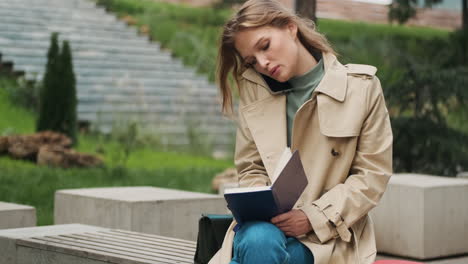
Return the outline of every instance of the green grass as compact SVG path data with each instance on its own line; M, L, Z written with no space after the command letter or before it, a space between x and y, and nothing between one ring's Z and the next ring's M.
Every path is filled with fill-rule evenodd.
M125 164L119 157L123 151L122 144L112 139L101 139L95 136L87 135L80 135L78 150L82 152L91 153L100 152L105 161L105 168L79 169L62 169L37 166L31 162L11 159L5 156L0 156L0 201L32 205L37 209L38 225L46 225L53 224L53 198L56 190L71 188L81 188L119 186L154 186L210 193L212 176L233 165L231 160L216 160L208 157L198 156L182 153L156 151L150 146L134 148ZM5 134L25 134L34 132L35 117L33 113L22 108L12 104L7 91L16 88L16 82L9 78L0 77L0 133Z
M37 208L38 225L47 225L53 223L53 198L56 190L72 188L106 187L115 186L155 186L201 192L211 192L211 177L225 168L221 164L217 166L197 164L191 157L175 156L183 166L165 166L163 162L168 158L154 158L154 163L161 163L158 168L150 169L122 168L68 169L56 169L44 167L38 167L31 163L22 161L14 161L5 157L0 157L0 166L1 170L0 179L0 201L12 202L31 205Z
M20 107L13 105L9 99L9 95L6 89L1 89L7 87L15 87L16 83L13 79L7 78L0 78L0 135L12 133L26 133L30 132L34 130L34 123L35 121L33 113Z

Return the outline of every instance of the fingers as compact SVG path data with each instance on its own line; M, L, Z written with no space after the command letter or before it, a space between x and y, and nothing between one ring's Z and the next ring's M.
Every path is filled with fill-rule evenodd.
M281 214L271 219L271 223L276 225L276 224L286 221L291 217L291 213L290 212L286 212L288 213Z

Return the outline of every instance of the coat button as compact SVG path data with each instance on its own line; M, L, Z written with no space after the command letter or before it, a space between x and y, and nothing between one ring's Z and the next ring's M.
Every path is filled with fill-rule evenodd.
M332 156L335 156L336 157L340 155L340 154L337 150L336 152L334 148L332 148L331 152Z

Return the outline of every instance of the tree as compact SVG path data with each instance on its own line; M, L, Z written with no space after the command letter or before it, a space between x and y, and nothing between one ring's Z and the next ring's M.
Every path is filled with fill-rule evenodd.
M59 83L57 79L60 68L59 61L59 56L58 33L53 32L51 36L50 45L47 56L48 58L47 62L45 75L43 81L43 86L40 91L39 106L39 116L36 131L43 131L53 126L52 124L53 122L49 116L54 113L53 104L50 103L50 101L55 101L53 97L55 96L56 92L55 90Z
M397 20L401 25L411 18L416 14L416 7L418 3L418 0L394 0L390 6L388 15L390 21ZM464 32L468 31L468 0L462 0L462 28ZM435 4L443 2L443 0L424 0L425 6L427 7L431 7Z
M386 87L385 94L392 113L392 125L394 133L394 166L396 171L427 173L442 175L455 175L459 169L468 169L468 135L451 127L448 121L449 113L461 108L468 103L468 92L465 87L468 82L468 68L461 65L454 65L450 58L453 43L446 39L433 39L425 42L419 41L417 51L410 52L408 48L396 47L388 51L388 57L395 69L399 69L396 79Z
M317 24L317 20L316 13L317 9L316 0L296 0L296 11L300 16L311 19L312 20Z
M72 57L71 49L68 40L63 42L61 57L62 73L61 71L62 83L62 87L61 87L63 95L62 100L63 101L62 105L64 113L63 114L63 120L61 124L61 130L72 139L75 144L77 143L77 114L76 109L77 105L76 86L76 81L73 68Z
M75 145L77 142L76 134L77 128L76 105L77 104L75 83L76 83L73 70L71 50L67 41L63 41L63 45L61 53L58 43L58 33L53 32L51 36L51 42L48 54L48 59L42 89L41 87L39 102L39 115L36 130L41 131L49 130L59 132L65 134L71 138Z

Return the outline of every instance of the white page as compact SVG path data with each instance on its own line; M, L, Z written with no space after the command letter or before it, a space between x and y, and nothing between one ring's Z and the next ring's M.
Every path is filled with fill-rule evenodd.
M272 179L272 185L276 180L290 159L291 159L292 155L291 149L288 146L283 152L279 160L276 168L274 172L271 181Z
M268 190L272 187L270 186L257 186L255 187L248 187L230 188L225 190L224 194L242 193L247 192L251 192Z

